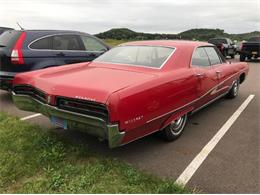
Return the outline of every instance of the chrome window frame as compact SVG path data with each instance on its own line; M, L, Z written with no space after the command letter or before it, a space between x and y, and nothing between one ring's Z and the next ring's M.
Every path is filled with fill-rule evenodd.
M177 49L176 47L167 46L161 45L120 45L118 46L111 49L111 50L115 48L122 47L140 46L151 47L160 47L173 49L173 50L165 60L160 67L152 67L148 66L138 65L123 63L106 62L102 61L96 61L98 58L93 61L94 62L108 64L113 64L123 66L136 67L147 68L159 70L163 68L164 66L169 60L173 55Z
M72 33L59 33L57 34L46 35L36 39L29 43L27 47L28 47L29 50L36 51L57 51L61 52L63 51L72 52L76 52L91 53L102 53L105 51L94 51L78 50L62 50L46 49L34 49L30 47L32 44L40 40L45 38L57 36L62 35L70 35L83 36L92 37L87 35L83 35ZM105 44L104 47L106 47Z
M192 62L193 57L196 50L196 49L200 48L211 47L215 50L220 60L221 63L220 64L226 64L227 62L222 60L221 56L219 56L219 54L216 50L217 49L216 46L212 45L203 45L199 46L194 47L194 49L193 49L191 57L190 62L189 68L194 67L201 67L208 68L213 66L220 65L218 64L216 64L212 65L209 57L205 49L205 53L207 54L209 61L210 65L208 66L193 65Z

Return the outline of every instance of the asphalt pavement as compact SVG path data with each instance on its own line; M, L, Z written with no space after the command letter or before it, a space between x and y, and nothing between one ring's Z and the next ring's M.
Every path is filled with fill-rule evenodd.
M217 101L191 116L183 134L176 142L167 143L152 135L115 149L109 149L106 142L101 142L91 136L85 134L77 131L71 131L59 130L61 135L76 143L84 143L95 152L105 156L117 158L131 164L139 169L147 171L160 177L176 179L181 175L186 168L201 151L204 147L220 129L225 123L251 94L256 95L253 99L230 128L195 172L187 184L189 188L196 188L206 193L260 193L260 61L249 62L250 70L247 80L240 86L239 96L232 100L223 98ZM29 116L36 113L20 111L13 105L10 94L0 90L0 110L21 118ZM42 116L38 116L27 120L29 122L36 123L47 128L54 128L46 117Z

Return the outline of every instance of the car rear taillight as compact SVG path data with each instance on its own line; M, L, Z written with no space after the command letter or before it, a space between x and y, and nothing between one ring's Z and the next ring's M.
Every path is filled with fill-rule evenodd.
M26 33L24 32L22 32L22 33L18 39L12 51L11 56L11 60L12 64L24 64L23 54L22 53L23 43L26 37Z

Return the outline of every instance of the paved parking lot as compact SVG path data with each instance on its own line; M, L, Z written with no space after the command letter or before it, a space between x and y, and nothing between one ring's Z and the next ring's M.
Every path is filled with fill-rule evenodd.
M187 186L192 188L196 187L204 192L211 193L260 193L260 92L260 61L250 62L250 71L249 76L245 82L240 88L240 95L235 99L231 100L225 99L221 99L190 117L184 133L182 137L176 141L171 143L166 143L162 141L155 136L149 136L119 148L110 150L105 142L100 142L92 137L76 131L68 131L60 130L62 136L67 137L76 143L84 142L97 153L107 156L115 157L134 165L140 169L151 172L162 177L178 178L197 155L248 97L251 93L255 96L224 136L195 172L187 184ZM17 109L13 106L10 95L4 91L0 91L0 110L22 118L36 113L23 112ZM37 123L48 128L53 128L48 119L43 116L38 116L26 120L33 123Z

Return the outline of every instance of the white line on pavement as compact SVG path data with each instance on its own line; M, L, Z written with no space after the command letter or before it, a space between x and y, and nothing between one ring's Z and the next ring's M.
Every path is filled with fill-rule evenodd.
M219 130L215 135L204 147L200 152L192 161L186 168L181 175L177 178L176 183L180 185L185 186L189 181L196 171L214 148L221 139L229 129L232 125L238 118L242 112L243 112L254 97L256 95L249 95L249 96L243 103L233 114Z
M24 117L19 120L23 121L33 118L43 115L39 113L36 113L38 114L34 114L26 117Z

